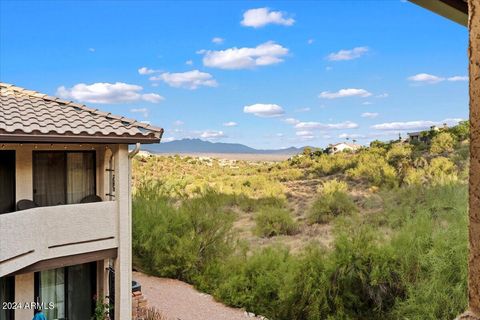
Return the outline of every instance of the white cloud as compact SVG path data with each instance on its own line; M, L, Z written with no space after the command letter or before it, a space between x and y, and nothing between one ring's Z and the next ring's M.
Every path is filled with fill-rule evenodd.
M262 27L269 24L275 24L279 25L290 26L294 24L295 20L292 18L288 18L284 12L278 11L272 11L268 8L257 8L248 10L243 14L243 19L240 23L244 26L256 28Z
M234 127L238 125L238 123L233 121L231 121L223 123L223 126L228 127Z
M282 137L285 135L282 133L276 133L275 135L278 137Z
M368 118L376 118L379 114L380 113L370 112L365 112L361 114L361 117Z
M164 99L164 98L157 94L153 93L149 93L145 94L142 94L142 100L153 103L158 103L162 100Z
M125 103L142 101L146 101L154 103L158 103L165 98L157 94L153 93L142 94L141 91L144 89L140 86L119 82L115 83L94 83L90 85L82 83L77 84L70 88L62 86L57 89L57 95L65 99L69 99L91 103L106 104Z
M298 136L313 136L313 132L307 130L303 130L301 131L297 131L296 134Z
M264 104L259 103L251 105L245 106L244 107L244 113L249 113L259 117L276 117L280 116L284 114L284 111L282 107L276 104Z
M364 89L348 88L346 89L340 89L339 91L335 92L325 91L320 93L319 97L322 98L329 99L333 99L347 97L352 97L356 96L361 97L368 97L372 95L371 93Z
M212 43L219 44L223 43L225 39L224 39L220 37L215 37L211 39Z
M314 43L316 41L312 38L307 40L307 44L309 44L309 45Z
M188 60L184 63L187 65L193 65L193 60Z
M424 73L420 73L415 75L414 75L407 78L409 80L414 82L429 83L431 84L440 82L445 80L445 78L437 76L430 74Z
M341 50L337 52L330 53L327 57L327 60L332 61L340 61L351 60L359 58L363 55L365 54L369 51L369 47L355 47L355 48L348 50Z
M293 118L287 118L282 120L284 121L284 122L288 124L295 125L301 122L297 119Z
M469 80L468 76L453 76L446 79L449 81L455 82L458 81L467 81Z
M300 138L302 140L311 140L315 138L315 136L313 132L306 130L296 131L296 136Z
M303 107L305 108L299 108L295 110L295 112L300 113L304 112L308 112L312 109L308 107Z
M369 101L364 101L366 102L362 102L362 105L370 105L373 103Z
M136 113L140 113L146 118L147 118L149 114L149 110L146 108L134 108L129 110L131 111L129 112Z
M174 137L170 137L166 138L162 138L162 142L170 142L176 140Z
M444 81L456 82L463 81L468 81L468 77L466 76L459 76L443 77L425 73L420 73L406 78L410 81L417 83L435 84Z
M381 93L383 94L379 94L374 97L378 98L386 98L390 95L387 93Z
M89 48L88 51L93 53L94 52L97 50L94 48Z
M330 71L333 70L333 67L329 66L326 66L325 69L326 71Z
M300 122L295 125L296 130L297 129L307 130L320 129L330 129L334 130L341 129L352 129L360 127L356 123L349 121L345 121L345 122L329 124L325 124L317 122Z
M196 89L201 86L215 87L219 85L218 84L211 74L198 71L200 70L194 70L181 73L171 73L167 72L159 75L150 77L150 80L155 81L161 80L173 87L183 88L192 89L190 90Z
M184 122L180 120L175 120L173 124L176 126L180 126L184 125Z
M226 136L223 131L205 130L207 131L203 131L200 135L201 138L208 139L217 139L226 137Z
M371 126L372 129L379 130L418 130L427 129L433 126L440 126L446 123L449 125L454 125L458 124L458 122L464 120L457 118L449 118L441 121L426 121L422 120L416 121L398 122L394 122L378 124Z
M148 67L142 67L138 69L138 73L141 75L146 75L151 74L155 72L155 70L147 68Z
M288 54L289 50L281 45L275 43L275 42L270 41L259 45L257 47L253 48L246 47L240 48L235 47L224 50L215 51L209 50L202 50L198 51L199 54L203 54L203 63L205 66L222 69L244 69L253 68L261 66L265 66L279 63L283 61L282 57Z
M353 134L343 133L339 135L338 138L345 139L354 139L365 138L365 136L360 134Z

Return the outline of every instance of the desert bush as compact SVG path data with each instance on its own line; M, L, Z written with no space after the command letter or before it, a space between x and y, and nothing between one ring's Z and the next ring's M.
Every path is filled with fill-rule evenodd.
M453 134L456 138L457 141L463 141L469 139L470 127L469 121L465 121L461 121L455 126L451 127L448 131Z
M290 273L292 259L287 249L279 247L271 247L254 251L251 255L234 256L231 260L227 261L222 269L221 278L219 285L214 292L215 297L231 306L244 308L257 314L264 315L271 319L280 319L279 311L281 306L280 291L281 293L286 275Z
M355 162L354 163L355 156L347 153L340 152L332 155L324 154L316 158L314 163L312 167L312 171L318 176L324 176L342 172L354 166Z
M346 171L348 177L355 180L364 180L376 186L394 187L397 183L397 178L395 169L387 163L387 160L376 152L384 149L380 149L373 152L365 152L359 155L356 166Z
M270 237L280 235L291 235L296 233L298 229L298 225L293 219L289 210L283 208L273 207L263 207L254 217L256 225L255 230L257 234L263 237Z
M399 142L401 143L397 143L393 144L386 154L386 159L390 165L391 165L396 168L400 168L398 167L403 163L407 163L411 161L412 149L411 145L403 143Z
M337 180L338 179L331 179L333 180L329 180L325 181L319 186L317 191L323 195L328 195L332 194L336 192L347 192L348 188L348 184L346 182Z
M452 161L447 158L443 157L438 157L431 160L429 165L426 169L426 173L430 182L433 184L446 184L457 181L458 179L457 173L457 169L455 165Z
M309 211L308 218L310 223L325 223L330 222L334 218L338 216L350 214L357 211L357 208L351 197L345 192L341 191L337 191L330 194L321 194L314 202L311 207Z
M426 181L426 173L424 169L422 168L417 168L411 167L406 170L403 180L404 183L410 186L413 185L421 185L425 183Z
M456 141L453 135L447 132L442 132L433 137L433 138L431 142L430 151L433 154L441 154L445 153L452 152L456 143Z
M147 271L156 275L176 278L190 281L209 264L228 256L234 247L232 230L233 214L224 208L225 199L213 192L209 192L200 198L187 199L177 208L158 192L159 188L154 184L141 187L134 196L133 203L133 245L134 259Z

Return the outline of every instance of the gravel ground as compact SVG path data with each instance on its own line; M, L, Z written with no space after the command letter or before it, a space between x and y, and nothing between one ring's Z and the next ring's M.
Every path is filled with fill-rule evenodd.
M258 320L262 318L249 315L243 310L228 307L214 300L212 296L199 292L190 285L180 281L172 279L154 277L138 272L133 272L133 279L139 282L141 285L143 293L148 302L148 306L157 308L169 320L246 320L244 319Z

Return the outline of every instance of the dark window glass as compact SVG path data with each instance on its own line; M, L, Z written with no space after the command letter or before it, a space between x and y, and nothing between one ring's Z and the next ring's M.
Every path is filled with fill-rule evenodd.
M40 206L44 206L79 203L85 196L95 195L95 152L34 152L33 159L33 186L34 202Z
M57 152L40 152L34 153L33 160L33 199L36 204L40 206L46 206L57 205L66 203L66 195L65 191L66 187L66 177L65 173L66 169L65 153Z
M5 309L1 307L4 306L4 303L13 303L15 300L14 296L15 296L15 277L2 277L0 280L0 320L14 320L14 312L13 308Z
M15 151L0 151L0 214L3 213L11 212L15 210Z

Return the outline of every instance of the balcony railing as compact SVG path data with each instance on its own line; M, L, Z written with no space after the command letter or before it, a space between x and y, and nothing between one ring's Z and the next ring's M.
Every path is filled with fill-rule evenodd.
M117 202L112 201L44 207L38 207L26 210L0 215L0 232L2 240L0 244L0 277L40 261L64 256L115 248L118 246L118 233Z

